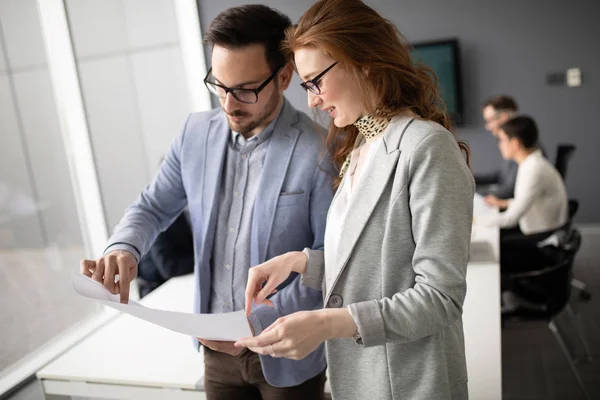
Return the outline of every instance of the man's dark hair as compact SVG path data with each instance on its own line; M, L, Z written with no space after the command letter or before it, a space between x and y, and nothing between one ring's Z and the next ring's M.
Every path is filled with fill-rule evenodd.
M285 29L291 25L291 20L284 14L267 6L258 4L249 4L224 10L211 22L204 36L205 43L213 46L217 45L223 47L233 49L241 48L253 44L264 44L267 63L273 71L286 63L286 58L280 47L283 40Z
M538 139L538 131L536 123L533 119L527 116L517 116L507 121L500 127L506 134L510 138L517 138L521 143L524 148L529 149L536 147Z
M518 112L518 106L516 102L512 97L505 95L498 95L490 98L483 103L482 109L488 107L486 106L490 106L496 111L507 111Z

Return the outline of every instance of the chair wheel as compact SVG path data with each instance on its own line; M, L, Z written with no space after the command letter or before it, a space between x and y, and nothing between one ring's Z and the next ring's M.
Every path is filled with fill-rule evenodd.
M586 291L581 291L579 295L579 298L584 301L588 301L590 300L592 296L590 292Z

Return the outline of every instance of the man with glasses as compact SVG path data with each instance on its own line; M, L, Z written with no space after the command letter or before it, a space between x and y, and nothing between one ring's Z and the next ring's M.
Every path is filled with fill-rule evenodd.
M196 290L195 312L220 313L244 310L248 268L291 251L301 251L305 248L322 249L326 216L332 197L332 169L323 152L324 137L308 116L296 110L282 95L292 79L293 68L279 49L285 30L291 23L288 17L264 5L246 5L225 10L212 21L205 35L206 42L212 46L212 67L204 80L206 86L219 100L221 107L212 111L190 115L180 136L176 138L155 179L129 208L110 239L103 257L97 260L82 260L82 272L103 284L114 293L121 293L121 301L127 301L130 281L136 277L138 261L158 235L188 206L194 239ZM266 399L323 399L325 358L322 346L301 361L263 356L233 346L233 342L217 342L199 338L198 349L203 345L206 370L204 386L209 399L261 398ZM299 284L300 276L290 276L270 298L274 307L256 305L248 318L254 334L258 334L280 317L301 310L309 310L322 307L322 293ZM119 283L113 283L118 273Z
M514 197L514 190L518 168L518 164L511 160L504 160L501 166L500 170L488 175L481 175L475 176L477 187L477 192L483 195L491 195L501 199L508 199ZM484 102L482 109L483 118L485 123L485 128L497 139L502 125L518 113L518 107L515 101L512 97L504 95L499 95L491 98Z

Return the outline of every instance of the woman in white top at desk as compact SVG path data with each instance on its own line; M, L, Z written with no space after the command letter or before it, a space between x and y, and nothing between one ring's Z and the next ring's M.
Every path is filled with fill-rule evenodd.
M448 130L449 120L439 106L435 83L424 68L413 66L408 47L394 25L359 0L326 0L317 2L286 35L286 47L291 51L311 108L319 107L332 117L327 140L334 161L339 170L338 189L328 213L324 250L288 253L250 269L246 298L247 307L254 301L260 303L292 272L300 273L304 285L323 291L325 309L300 312L279 319L259 336L235 343L262 354L300 359L325 342L333 399L464 399L468 397L462 316L472 217L474 181L456 141Z
M554 167L542 154L541 150L537 147L538 129L532 118L525 116L517 116L503 124L498 135L498 144L503 157L514 161L519 165L513 199L503 200L488 195L484 200L490 205L506 209L503 213L489 215L476 219L475 224L499 226L501 230L501 264L502 272L513 272L536 268L539 255L537 244L568 222L568 198L562 178Z

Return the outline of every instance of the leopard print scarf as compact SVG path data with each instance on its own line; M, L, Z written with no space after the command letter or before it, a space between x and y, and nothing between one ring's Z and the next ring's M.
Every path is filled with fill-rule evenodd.
M367 114L359 119L354 123L358 130L360 135L367 139L370 139L378 135L384 131L387 127L389 125L390 119L385 118L375 117L371 114ZM340 170L339 176L342 178L346 172L351 162L351 157L352 151L347 156ZM357 144L361 141L357 140Z

